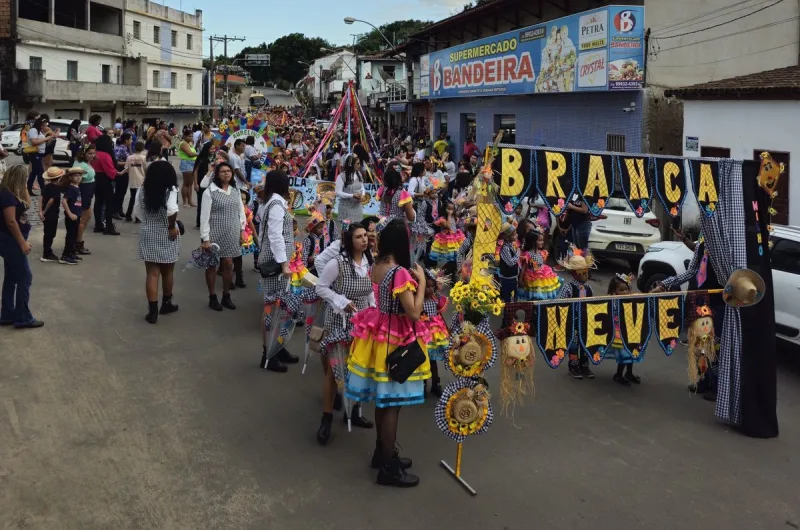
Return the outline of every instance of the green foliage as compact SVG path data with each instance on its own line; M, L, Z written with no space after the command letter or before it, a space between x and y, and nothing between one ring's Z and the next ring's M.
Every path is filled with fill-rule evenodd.
M394 45L398 45L404 41L411 35L425 28L433 23L432 21L425 21L411 19L397 21L382 25L380 29L383 33ZM374 53L389 48L388 44L377 30L374 29L363 35L357 42L357 46L359 53L363 54Z

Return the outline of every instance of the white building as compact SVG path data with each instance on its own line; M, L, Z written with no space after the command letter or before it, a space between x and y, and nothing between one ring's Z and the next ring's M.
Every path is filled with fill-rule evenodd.
M35 109L54 118L86 120L92 113L101 115L104 124L110 125L116 117L158 118L179 124L195 121L202 106L202 13L188 14L145 0L96 0L42 1L13 0L10 11L0 10L1 25L10 28L10 39L4 39L3 56L11 58L2 72L4 96L11 100L11 122L21 121L29 110ZM153 43L155 33L160 33L159 43Z
M147 104L143 106L128 104L125 109L125 116L136 119L161 119L168 122L174 122L179 129L182 125L196 122L203 107L203 54L202 50L203 40L202 11L196 10L193 15L148 0L126 0L125 25L126 55L145 58L147 62L146 82L147 92Z
M312 61L306 80L306 90L313 95L314 104L318 107L323 106L336 107L341 100L343 90L351 80L355 82L356 76L357 63L355 54L347 49L341 49Z

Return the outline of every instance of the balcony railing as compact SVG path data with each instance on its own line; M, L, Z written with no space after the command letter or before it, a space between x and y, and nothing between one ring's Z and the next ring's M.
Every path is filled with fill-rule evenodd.
M147 90L147 105L153 107L161 107L170 106L170 92L157 91L151 90Z

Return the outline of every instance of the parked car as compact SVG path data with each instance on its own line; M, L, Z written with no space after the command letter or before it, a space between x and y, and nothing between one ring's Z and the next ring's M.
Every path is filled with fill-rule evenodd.
M51 129L60 128L59 137L56 141L54 156L54 161L69 162L71 159L71 153L69 149L69 144L66 138L66 132L70 125L71 121L67 120L50 120ZM5 149L19 155L23 155L23 148L20 137L21 131L24 125L23 123L16 123L5 128L2 134L2 144ZM89 122L82 122L81 127L81 133L84 135Z
M3 130L0 141L2 144L3 148L10 152L13 152L18 155L22 155L22 148L20 134L24 124L22 123L17 123L8 126Z
M773 225L774 231L770 239L772 246L770 252L772 271L775 306L776 334L778 338L795 346L800 346L800 270L800 227ZM687 270L693 257L693 252L682 243L676 242L663 242L650 247L649 251L641 261L637 285L640 291L647 292L659 282L671 276L683 273ZM688 289L688 283L681 286L682 291Z
M597 258L614 258L628 261L632 270L637 270L640 261L652 245L661 242L660 221L653 213L648 211L642 218L637 218L625 199L620 197L610 197L607 202L602 214L598 219L592 222L592 228L589 240L589 248ZM555 219L551 214L551 233L554 233L552 254L556 256L557 234ZM533 205L537 207L545 207L541 199L537 198Z

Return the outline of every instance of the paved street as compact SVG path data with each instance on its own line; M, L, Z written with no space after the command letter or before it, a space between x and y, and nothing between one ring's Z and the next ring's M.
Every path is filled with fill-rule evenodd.
M686 392L686 368L681 350L668 359L655 344L638 370L643 386L626 389L612 382L613 362L598 367L596 381L571 381L563 368L553 372L537 357L536 396L511 419L497 416L488 433L465 443L463 476L480 494L472 499L438 466L441 458L453 462L456 446L435 428L432 401L403 411L398 438L422 482L419 488L404 491L374 486L375 473L367 467L374 443L374 432L348 432L338 421L330 445L320 448L314 439L320 416L321 369L314 361L304 377L296 366L283 376L260 371L259 304L256 273L247 270L248 288L232 294L239 310L217 313L209 310L201 271L179 272L195 244L194 222L188 222L174 292L181 311L150 325L145 322L144 266L135 259L136 226L120 223L121 237L87 236L93 254L76 267L39 263L41 228L34 230L32 310L47 326L37 331L0 330L0 529L258 529L451 528L474 529L761 529L797 528L800 523L797 441L800 436L800 363L783 362L779 374L780 438L765 441L749 439L714 421L712 404ZM289 347L302 354L302 333L296 333ZM180 215L191 221L193 210ZM488 381L497 383L496 369Z

